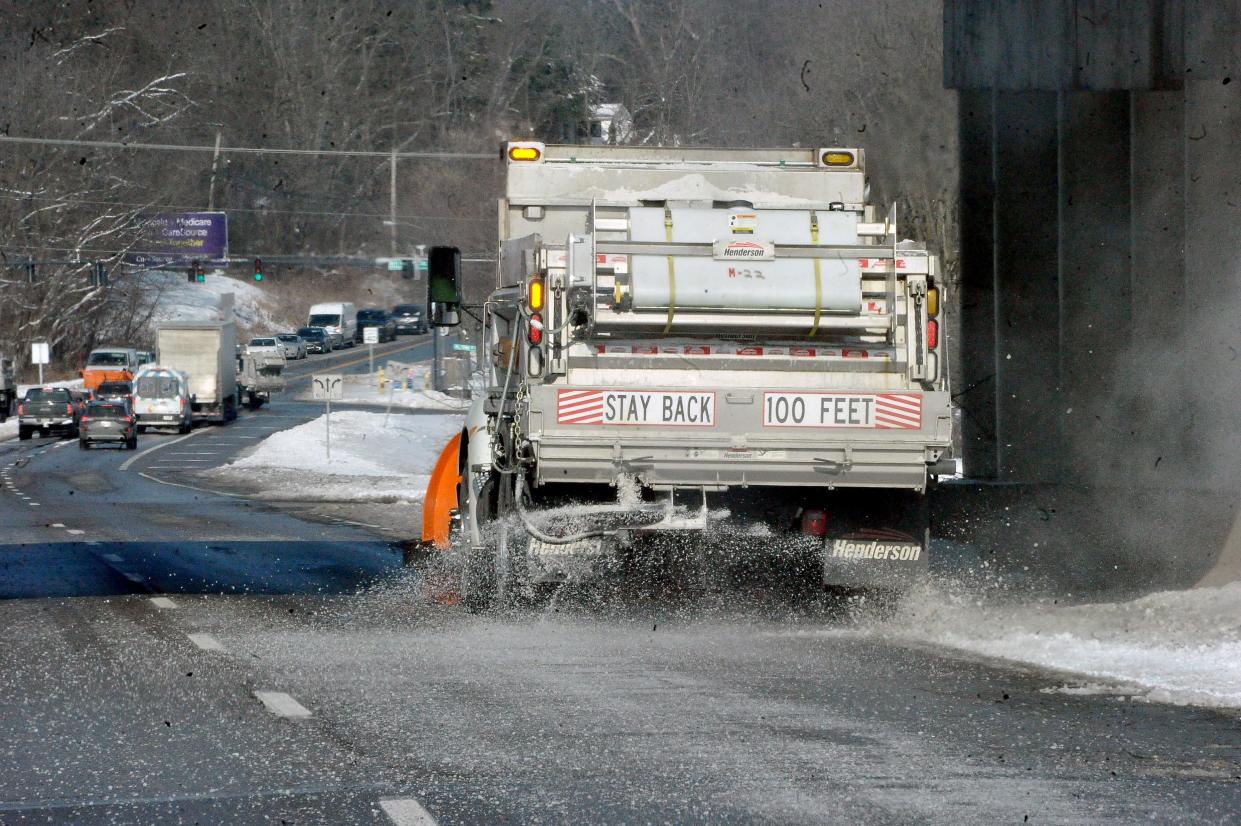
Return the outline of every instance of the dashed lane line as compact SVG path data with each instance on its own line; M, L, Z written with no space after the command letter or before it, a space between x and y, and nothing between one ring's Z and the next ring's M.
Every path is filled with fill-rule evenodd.
M192 633L187 635L190 640L200 649L207 651L224 651L223 645L215 638L212 635L204 633Z
M275 715L291 718L307 718L311 716L311 712L288 694L283 692L255 691L254 696L270 711Z
M66 528L67 533L74 535L84 535L86 531L79 529Z
M212 495L216 495L242 499L247 498L243 495L239 494L202 488L187 484L169 481L152 476L144 472L139 472L139 476L156 483L193 490L199 492ZM149 468L152 469L161 469L176 470L179 468Z
M395 826L437 826L437 822L426 810L419 801L413 798L380 800L380 807L385 813Z
M209 432L207 429L201 429L168 441L164 441L145 450L128 459L120 465L119 470L126 471L135 462L145 457L151 453L194 437Z
M62 523L52 523L51 522L50 527L55 528L59 528L63 529L67 527Z
M115 563L120 563L124 561L123 557L116 554L104 554L103 558Z
M174 609L178 607L176 603L168 597L159 596L150 598L149 600L155 607L163 609Z
M128 580L135 583L141 583L145 581L142 576L134 572L129 572L121 571L121 575Z

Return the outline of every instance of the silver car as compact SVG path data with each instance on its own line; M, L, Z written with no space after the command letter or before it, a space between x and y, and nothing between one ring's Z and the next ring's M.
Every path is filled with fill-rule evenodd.
M291 359L303 359L307 357L307 342L295 333L286 333L275 336L284 346L286 350L286 358Z

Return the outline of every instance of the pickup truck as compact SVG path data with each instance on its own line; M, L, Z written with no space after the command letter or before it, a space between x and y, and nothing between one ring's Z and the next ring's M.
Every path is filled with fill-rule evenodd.
M48 386L31 388L18 406L19 440L29 440L36 431L43 435L58 432L74 437L78 437L80 418L85 404L83 393L69 388Z

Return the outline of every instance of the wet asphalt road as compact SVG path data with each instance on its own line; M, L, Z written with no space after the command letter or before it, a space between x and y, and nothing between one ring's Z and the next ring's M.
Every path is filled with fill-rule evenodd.
M1065 676L964 658L891 638L880 621L813 611L757 610L728 594L674 602L576 601L484 617L426 603L417 572L401 570L397 550L357 525L303 519L242 499L154 481L184 483L179 470L238 451L264 434L318 414L314 406L285 403L174 445L171 437L144 436L140 450L170 442L121 470L136 454L101 450L86 453L50 440L0 445L0 641L0 823L391 824L470 823L1233 823L1241 809L1241 726L1235 714L1046 691L1066 683Z

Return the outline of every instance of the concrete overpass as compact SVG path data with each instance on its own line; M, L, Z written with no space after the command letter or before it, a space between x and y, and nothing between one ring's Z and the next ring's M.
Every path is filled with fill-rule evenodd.
M1241 7L1233 0L946 0L944 18L944 85L959 91L962 286L962 357L954 382L963 411L964 457L968 476L1028 486L1072 511L1066 489L1093 501L1073 523L1077 530L1092 508L1116 509L1136 521L1127 553L1167 554L1167 542L1180 533L1186 545L1217 554L1231 520L1241 474L1241 121ZM1161 533L1160 550L1133 551L1151 539L1151 529Z

